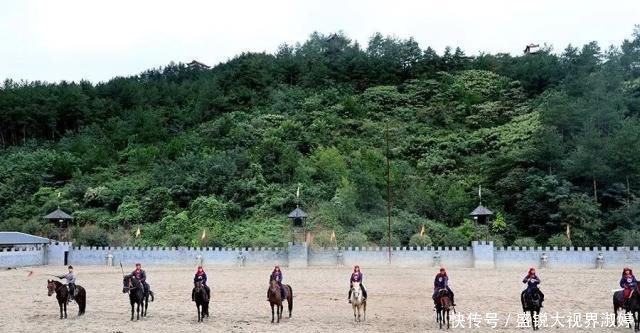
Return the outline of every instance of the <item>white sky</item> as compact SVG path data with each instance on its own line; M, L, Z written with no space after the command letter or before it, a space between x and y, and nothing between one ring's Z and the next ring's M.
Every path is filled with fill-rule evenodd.
M414 37L423 49L429 45L441 53L447 45L461 47L467 54L507 52L518 55L529 42L551 44L558 53L570 43L579 46L595 39L604 48L631 37L634 24L640 24L640 0L603 1L599 0L418 0L414 1L402 0L318 0L314 1L274 0L189 1L139 0L0 0L0 81L6 78L50 81L87 79L94 82L107 80L115 76L135 74L147 69L167 65L170 61L185 62L195 59L210 65L225 61L244 51L260 51L275 52L279 44L302 42L314 31L326 34L340 30L364 46L375 32L402 38Z

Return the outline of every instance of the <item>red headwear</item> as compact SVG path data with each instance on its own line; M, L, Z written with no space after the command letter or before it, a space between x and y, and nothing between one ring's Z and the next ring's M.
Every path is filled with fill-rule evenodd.
M444 267L441 267L439 271L439 274L446 276L447 276L447 275L446 271Z
M280 268L277 264L274 268L274 272L279 271L280 271Z
M200 272L204 273L204 270L202 265L198 265L197 268L196 274L200 273Z
M528 272L528 274L529 276L533 274L535 274L535 268L533 267L531 267Z
M359 271L360 271L360 266L359 265L355 265L354 268L354 272Z
M628 271L630 275L634 275L633 274L632 270L628 267L624 267L623 269L622 276L625 276L625 272L627 272Z

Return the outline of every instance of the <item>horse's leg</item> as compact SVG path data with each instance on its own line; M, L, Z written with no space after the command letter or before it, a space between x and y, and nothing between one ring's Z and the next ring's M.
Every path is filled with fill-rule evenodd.
M64 317L66 320L67 316L67 302L65 302L63 303L64 311Z
M449 329L450 327L450 311L448 308L446 311L446 328Z
M352 307L354 315L354 322L357 322L357 306L354 304L352 304Z
M61 302L59 302L60 314L60 319L63 319L63 308L62 308L63 306Z
M271 323L275 322L274 321L274 304L272 303L270 304L272 313L272 318Z
M143 314L143 317L146 317L148 309L149 299L149 298L148 294L146 294L143 300L143 306L144 306L142 310Z
M130 301L131 307L131 321L135 320L134 319L134 304L136 304L132 301Z

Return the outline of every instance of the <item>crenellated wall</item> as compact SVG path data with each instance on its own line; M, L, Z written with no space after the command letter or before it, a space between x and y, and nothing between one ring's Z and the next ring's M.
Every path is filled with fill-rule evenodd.
M120 264L129 267L138 262L154 265L196 265L200 260L207 265L230 266L243 264L249 266L263 266L280 265L292 267L351 265L380 266L389 264L388 251L386 247L349 248L313 248L303 244L290 245L286 248L218 248L168 247L74 247L72 243L55 242L43 247L29 247L0 251L0 267L36 266L45 264L64 265L65 253L69 264L76 265L106 265L110 254L112 265L116 266ZM391 264L399 267L442 266L453 267L495 268L532 266L540 267L543 254L547 257L547 268L595 268L598 255L602 256L604 268L619 268L623 266L640 266L640 251L639 247L563 248L542 248L494 247L492 242L474 241L470 247L430 247L418 248L396 247L391 250Z
M45 249L41 246L38 247L20 247L5 249L0 249L0 268L2 268L32 266L37 266L46 264L46 256Z

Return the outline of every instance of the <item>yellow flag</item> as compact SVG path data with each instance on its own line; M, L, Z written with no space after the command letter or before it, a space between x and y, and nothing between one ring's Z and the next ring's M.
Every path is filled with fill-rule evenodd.
M421 228L420 235L420 236L424 236L425 230L425 225L423 224Z
M136 234L136 238L137 238L139 237L141 232L140 227L138 227L135 236Z
M201 237L201 240L204 240L206 235L206 233L205 229L203 229Z
M333 229L331 236L331 241L335 241L336 239L335 231Z

